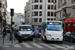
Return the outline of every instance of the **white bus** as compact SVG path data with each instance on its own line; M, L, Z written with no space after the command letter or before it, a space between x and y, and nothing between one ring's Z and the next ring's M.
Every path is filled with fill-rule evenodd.
M63 34L62 21L46 21L48 22L43 22L42 25L42 30L41 34L42 32L41 36L42 40L46 42L49 41L59 41L61 44L63 41Z

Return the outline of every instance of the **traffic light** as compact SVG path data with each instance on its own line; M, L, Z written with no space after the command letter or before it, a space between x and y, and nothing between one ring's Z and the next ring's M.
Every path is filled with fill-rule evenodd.
M10 9L11 11L10 15L13 16L14 16L14 9Z
M2 4L0 0L0 9L2 6Z
M12 22L12 25L16 24L14 23L16 22Z

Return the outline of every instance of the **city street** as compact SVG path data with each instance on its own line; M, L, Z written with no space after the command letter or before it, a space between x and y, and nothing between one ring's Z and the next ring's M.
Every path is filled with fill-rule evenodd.
M64 41L63 44L59 44L58 42L50 42L46 43L44 42L39 38L34 38L34 40L32 41L27 41L20 43L19 43L8 45L1 46L1 49L0 50L51 50L49 49L54 50L74 50L75 46L75 43L68 42Z

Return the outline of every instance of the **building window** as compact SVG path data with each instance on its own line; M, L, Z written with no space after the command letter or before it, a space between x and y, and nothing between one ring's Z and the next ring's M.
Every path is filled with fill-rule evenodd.
M56 4L55 6L55 11L56 9Z
M50 0L47 1L50 2Z
M34 5L34 9L38 9L38 5Z
M38 16L38 11L36 11L35 13L34 11L34 16Z
M54 2L54 0L50 0L52 1L53 4Z
M42 18L39 18L39 22L42 22Z
M34 18L34 22L38 22L38 18Z
M50 20L50 18L47 18L47 20Z
M53 21L53 18L51 18L51 21Z
M32 11L33 9L33 4L32 6Z
M40 5L40 9L42 9L42 5Z
M54 16L56 16L56 12L54 12Z
M51 12L51 16L53 16L53 12Z
M48 5L48 9L50 9L50 5Z
M39 1L42 2L42 0Z
M33 17L33 13L32 11L32 15Z
M56 20L56 18L53 19Z
M75 8L74 10L74 16L75 14Z
M53 9L53 5L51 5L51 9Z
M39 14L39 16L42 16L42 11L40 11Z
M55 4L57 1L58 0L55 0Z
M39 2L37 1L39 0L34 0L35 3Z
M49 15L47 16L50 16L50 12L46 13Z

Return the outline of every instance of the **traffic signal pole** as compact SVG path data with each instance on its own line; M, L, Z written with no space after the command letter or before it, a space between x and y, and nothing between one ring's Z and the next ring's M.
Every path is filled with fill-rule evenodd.
M13 30L12 25L12 21L14 14L14 9L10 9L11 11L10 16L11 14L11 29L10 38L10 42L11 40L13 44L13 38L12 34Z

